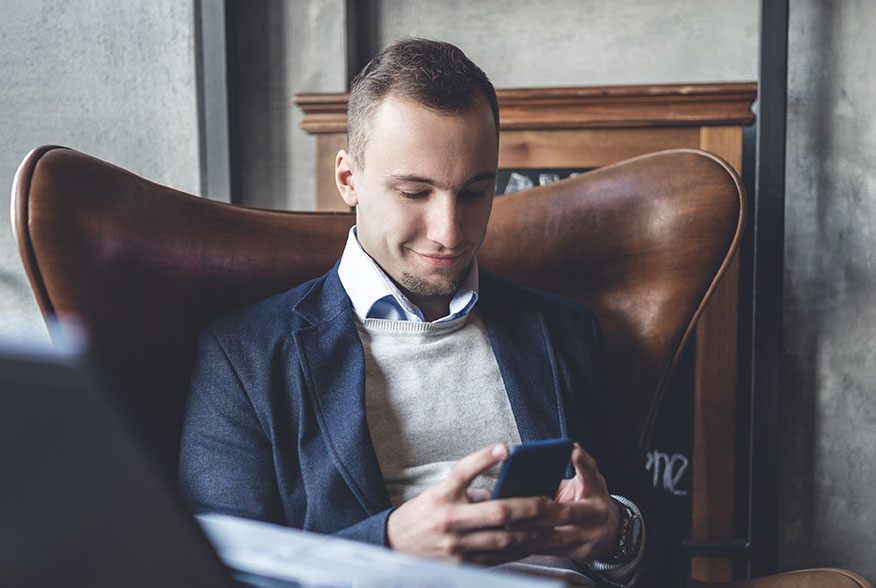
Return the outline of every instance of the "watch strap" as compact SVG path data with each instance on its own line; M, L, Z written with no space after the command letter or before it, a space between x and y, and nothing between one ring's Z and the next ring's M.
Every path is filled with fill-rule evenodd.
M641 512L635 503L620 495L611 495L611 497L621 508L622 523L619 531L618 548L613 558L602 560L596 560L589 562L588 566L594 571L606 578L612 580L626 580L636 572L643 557L646 540L646 529ZM630 514L624 526L625 508Z

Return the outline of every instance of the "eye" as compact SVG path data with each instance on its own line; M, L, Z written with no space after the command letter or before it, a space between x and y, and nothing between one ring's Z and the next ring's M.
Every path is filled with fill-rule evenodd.
M427 191L414 192L410 192L399 190L399 194L405 199L414 200L421 199L427 195Z

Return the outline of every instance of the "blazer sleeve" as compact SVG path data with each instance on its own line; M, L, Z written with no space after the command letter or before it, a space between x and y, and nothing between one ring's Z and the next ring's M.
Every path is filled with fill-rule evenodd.
M239 377L215 335L209 329L200 337L183 426L180 455L179 480L181 491L196 512L210 512L278 523L284 523L284 515L274 470L271 444Z
M184 420L180 454L179 481L181 492L194 511L224 514L292 526L293 517L285 510L294 507L306 508L303 486L298 485L293 491L302 495L282 497L278 486L269 426L262 421L240 377L215 334L209 329L200 337ZM332 534L348 538L382 545L386 544L386 520L393 509L386 509L349 526L334 530Z

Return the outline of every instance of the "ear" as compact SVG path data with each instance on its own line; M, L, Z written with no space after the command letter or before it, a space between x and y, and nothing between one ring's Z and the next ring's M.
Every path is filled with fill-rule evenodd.
M354 184L354 176L353 163L350 156L346 151L342 149L338 153L336 157L336 165L335 174L336 184L341 197L348 206L355 207L358 203L358 196Z

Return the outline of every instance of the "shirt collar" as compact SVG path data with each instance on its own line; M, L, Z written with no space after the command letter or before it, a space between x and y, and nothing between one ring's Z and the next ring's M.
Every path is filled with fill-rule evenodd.
M354 225L349 232L345 248L338 267L339 278L351 301L357 317L362 321L368 318L425 322L422 311L406 297L371 257L361 247L356 234L356 229ZM478 297L478 271L477 262L473 258L471 270L451 300L448 315L433 322L447 321L467 314L474 306Z

